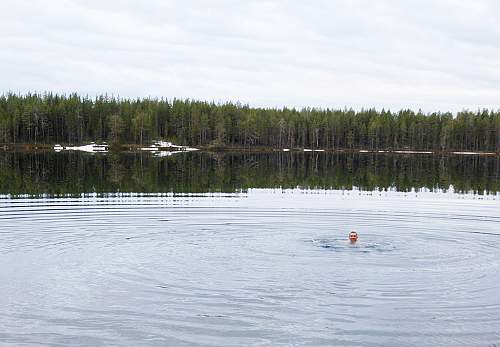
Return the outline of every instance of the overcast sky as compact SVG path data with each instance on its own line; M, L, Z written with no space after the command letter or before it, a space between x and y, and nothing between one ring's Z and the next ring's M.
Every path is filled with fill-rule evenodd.
M26 92L31 91L77 92L91 95L106 93L129 97L160 96L222 101L238 101L255 106L284 106L349 107L406 108L448 111L483 108L500 108L500 1L396 0L239 1L233 0L201 1L119 0L14 1L0 0L0 91Z

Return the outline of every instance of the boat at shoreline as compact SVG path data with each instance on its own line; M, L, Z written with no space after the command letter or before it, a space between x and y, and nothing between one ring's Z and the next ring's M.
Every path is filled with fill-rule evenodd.
M94 143L96 142L91 142L90 144L78 146L69 146L62 148L65 150L70 150L87 152L92 153L104 153L108 152L108 146L106 143L98 144ZM59 150L55 148L58 145L54 146L54 150L58 151ZM57 148L63 147L59 145ZM60 152L63 149L59 149Z
M143 151L156 152L163 151L176 152L174 153L181 152L194 151L198 151L199 149L186 146L176 145L171 142L159 140L155 140L151 145L147 147L141 147L140 150Z

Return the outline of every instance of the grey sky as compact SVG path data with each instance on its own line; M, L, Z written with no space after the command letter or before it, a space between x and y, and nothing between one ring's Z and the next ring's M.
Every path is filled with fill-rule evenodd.
M483 107L499 109L500 103L500 1L400 0L233 1L229 0L203 1L130 1L67 0L63 1L22 1L0 0L0 91L26 92L31 91L79 92L92 95L106 93L129 97L160 96L222 101L240 101L255 106L383 107L451 111Z

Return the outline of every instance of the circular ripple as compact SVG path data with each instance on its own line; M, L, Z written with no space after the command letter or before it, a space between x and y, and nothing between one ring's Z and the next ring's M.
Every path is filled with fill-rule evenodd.
M0 311L0 324L9 328L4 336L7 342L40 342L40 335L48 343L65 344L68 330L79 340L92 333L96 338L86 344L116 344L115 336L127 336L131 346L150 339L166 345L194 344L198 341L209 341L214 345L291 345L387 345L481 345L497 340L500 323L500 281L500 246L498 210L487 210L476 204L475 211L455 213L445 203L430 211L426 206L418 208L409 203L382 210L378 201L376 206L348 208L342 204L328 208L329 196L321 209L312 204L287 208L280 205L296 198L282 196L274 208L250 206L227 199L198 198L181 201L151 199L140 204L115 200L85 203L77 201L12 204L0 205L0 261L4 283L0 288ZM361 237L356 244L349 244L348 230L356 230Z
M320 248L326 249L338 252L357 252L366 253L377 252L381 253L394 251L396 249L395 245L390 242L381 242L359 241L355 243L352 243L344 238L321 238L307 241Z

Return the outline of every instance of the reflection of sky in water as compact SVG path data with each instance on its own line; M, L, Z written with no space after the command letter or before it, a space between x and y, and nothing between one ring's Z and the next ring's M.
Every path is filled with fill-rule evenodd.
M0 199L0 272L3 284L0 288L0 325L7 328L0 335L0 342L5 344L192 345L202 342L211 345L413 345L491 345L499 341L500 309L500 270L499 249L500 203L495 196L482 197L449 193L379 193L335 191L267 190L252 189L248 193L145 196L94 197L63 199ZM347 239L350 230L358 231L359 241L352 246Z

